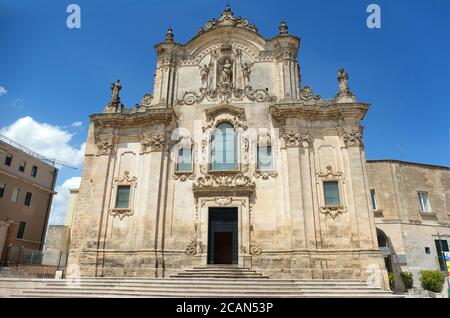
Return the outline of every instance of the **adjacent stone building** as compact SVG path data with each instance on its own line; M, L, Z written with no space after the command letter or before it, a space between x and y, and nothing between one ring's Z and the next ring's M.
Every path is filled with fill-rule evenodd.
M274 278L350 279L372 279L375 272L383 286L387 287L385 261L379 247L370 188L375 187L380 195L386 195L379 201L385 220L378 227L390 235L389 227L402 227L388 222L389 217L399 224L398 208L390 209L388 189L384 192L384 180L375 178L372 184L369 171L377 163L366 164L361 121L369 109L369 104L358 101L348 86L348 73L339 68L337 95L331 99L323 99L301 81L298 57L300 38L290 34L283 21L275 38L267 39L246 19L234 16L228 7L220 17L209 22L186 44L177 43L170 28L163 42L156 45L157 63L152 94L146 94L134 108L125 108L120 99L121 81L113 82L111 100L102 113L91 115L83 172L75 213L68 269L68 275L95 276L132 276L165 277L189 268L214 264L228 264L241 267L251 267ZM448 206L443 206L436 222L448 220ZM423 218L416 210L403 217L409 222ZM443 187L448 192L448 182Z
M367 163L372 205L381 249L384 253L388 270L395 273L397 289L403 288L399 272L408 271L413 272L415 284L419 285L419 272L423 269L429 269L446 271L441 251L449 251L448 244L450 237L450 168L430 165L391 160L375 160Z
M22 253L22 249L41 251L43 248L50 210L53 197L56 179L58 170L43 157L21 146L4 136L0 136L0 252L0 262L14 260Z

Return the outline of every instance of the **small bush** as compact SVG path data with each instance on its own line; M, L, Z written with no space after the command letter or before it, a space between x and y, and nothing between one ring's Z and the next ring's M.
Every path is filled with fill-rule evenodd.
M394 273L390 272L388 274L389 285L391 290L393 290L394 286Z
M413 286L413 276L411 272L403 272L400 274L403 282L406 289L411 289Z
M426 290L428 290L436 293L440 293L442 290L444 282L445 282L445 278L442 272L435 270L424 270L420 271L420 278L421 286Z

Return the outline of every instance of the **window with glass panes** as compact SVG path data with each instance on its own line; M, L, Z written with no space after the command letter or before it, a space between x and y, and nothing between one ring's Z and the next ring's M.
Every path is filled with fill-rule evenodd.
M428 192L418 192L419 200L422 212L431 212L431 209L429 203Z
M324 193L325 205L328 206L338 206L340 205L340 201L339 186L338 181L324 181L323 183Z
M178 154L176 164L176 171L179 172L191 172L192 170L192 148L189 146L185 147L181 147L178 151Z
M233 126L228 123L223 123L218 125L211 137L211 164L210 166L211 170L223 171L228 170L237 170L237 136Z
M272 149L271 145L261 146L263 145L259 146L258 145L257 160L257 169L260 170L272 170L273 168L272 153Z
M130 190L130 186L126 185L121 185L123 186L118 186L117 191L116 199L116 203L115 207L119 209L122 208L128 208L129 206Z

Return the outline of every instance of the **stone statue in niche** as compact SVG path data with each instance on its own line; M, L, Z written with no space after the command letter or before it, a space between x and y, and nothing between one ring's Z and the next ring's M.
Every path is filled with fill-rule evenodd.
M199 68L202 82L205 83L207 81L209 72L210 72L210 65L206 64L202 65L200 65Z
M244 62L242 65L242 71L243 77L245 81L245 82L247 85L250 81L251 68L252 68L254 63L248 63Z
M222 69L220 77L220 83L232 83L232 78L233 72L232 67L233 69L233 62L231 58L231 57L226 56L228 57L225 57L222 63Z

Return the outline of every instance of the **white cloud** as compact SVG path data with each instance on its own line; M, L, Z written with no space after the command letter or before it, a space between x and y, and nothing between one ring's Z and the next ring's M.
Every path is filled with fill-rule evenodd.
M53 199L49 221L49 225L62 225L65 223L65 219L66 215L69 196L69 190L79 188L81 179L80 177L72 177L65 180L61 185L56 187L55 191L57 192Z
M0 96L1 96L7 93L7 90L4 88L6 87L0 86Z
M71 127L78 128L82 127L83 123L80 121L78 121L73 123L72 122Z
M55 126L45 123L40 123L34 120L32 117L27 116L18 119L18 120L9 126L0 129L0 133L20 144L42 155L52 159L56 159L79 167L83 161L85 144L84 142L79 148L74 147L69 144L72 138L73 134L60 128L59 126Z

